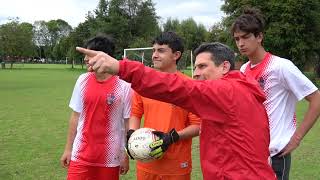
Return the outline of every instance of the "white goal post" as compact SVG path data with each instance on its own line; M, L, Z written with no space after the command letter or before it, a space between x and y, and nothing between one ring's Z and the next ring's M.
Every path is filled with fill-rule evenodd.
M152 47L146 47L142 48L130 48L124 49L123 54L123 58L126 58L127 56L127 52L130 51L140 51L147 50L151 50L154 48ZM193 54L191 49L190 54L190 58L191 72L192 78L193 76ZM141 58L142 63L144 63L144 53L142 53Z

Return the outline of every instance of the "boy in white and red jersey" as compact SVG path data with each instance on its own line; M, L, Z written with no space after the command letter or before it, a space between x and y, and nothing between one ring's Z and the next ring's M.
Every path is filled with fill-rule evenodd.
M67 180L89 179L102 180L102 179L119 180L119 174L126 174L129 168L128 159L124 151L125 143L125 134L126 130L125 125L130 115L131 101L131 88L129 84L115 76L110 74L104 73L87 72L79 77L75 85L70 102L69 107L73 110L69 124L69 130L64 153L61 158L61 162L62 166L68 168ZM93 50L102 51L112 56L114 49L114 45L110 38L100 35L91 39L86 43L86 47ZM91 57L86 56L85 61L86 65Z
M89 63L96 72L105 72L117 74L126 81L132 83L132 88L142 96L174 104L183 108L197 115L201 119L200 142L200 158L203 176L203 180L223 180L227 179L248 180L275 180L276 177L269 163L269 153L268 146L270 141L267 114L263 104L265 100L264 94L259 85L254 79L245 77L240 71L234 71L234 52L228 47L220 43L211 43L201 45L195 52L196 57L195 68L195 76L199 81L181 77L175 74L159 72L144 66L140 63L124 60L119 62L113 58L104 53L94 51L81 48L76 49L92 58Z
M289 179L289 174L291 162L291 153L300 143L302 139L311 128L319 116L320 112L320 94L318 88L305 76L301 72L291 61L274 55L266 51L262 45L263 40L264 20L258 9L247 9L244 13L236 19L232 26L231 31L237 46L241 54L247 56L249 61L241 67L241 71L250 76L254 77L259 83L266 94L266 100L264 104L268 113L270 130L270 143L269 148L271 156L272 164L273 169L277 175L278 179L285 180ZM309 103L309 107L298 129L296 129L296 119L295 110L297 102L305 98Z

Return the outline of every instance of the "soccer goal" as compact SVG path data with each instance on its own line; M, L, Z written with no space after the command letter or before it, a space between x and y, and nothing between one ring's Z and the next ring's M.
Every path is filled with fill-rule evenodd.
M123 56L125 58L127 58L131 60L139 61L145 65L151 67L152 67L152 51L153 47L145 47L143 48L132 48L124 49Z
M149 67L153 67L152 58L152 51L153 47L144 47L142 48L132 48L124 49L123 56L125 58L129 58L127 59L138 61ZM178 69L181 70L189 70L191 71L191 75L193 78L193 57L192 50L186 50L183 54L183 55L179 61L178 65Z

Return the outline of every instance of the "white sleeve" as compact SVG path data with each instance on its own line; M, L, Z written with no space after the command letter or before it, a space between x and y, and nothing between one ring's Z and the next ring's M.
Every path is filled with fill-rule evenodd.
M132 98L133 92L131 88L131 84L127 83L126 82L124 89L124 99L123 104L124 102L123 118L130 118Z
M81 113L82 109L82 105L81 92L81 78L82 80L81 75L76 82L76 83L73 90L72 96L70 100L69 107L74 111L80 113Z
M299 101L314 92L318 89L298 68L290 61L289 60L283 59L284 64L283 62L280 66L280 73L279 71L280 78L280 82L282 82L286 89L292 92L296 97Z

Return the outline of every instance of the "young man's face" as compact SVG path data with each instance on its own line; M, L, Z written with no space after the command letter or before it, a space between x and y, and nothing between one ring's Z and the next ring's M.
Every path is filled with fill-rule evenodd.
M164 45L154 44L153 46L153 50L152 59L154 66L154 68L161 70L161 71L165 71L171 68L176 66L176 60L181 56L181 52L180 51L174 52L172 50L168 45Z
M213 80L221 78L229 71L230 67L230 63L227 61L226 61L218 66L217 67L213 61L212 62L212 57L211 53L207 52L202 52L196 56L195 66L194 75L194 79L199 80Z
M249 33L241 31L236 31L238 32L234 32L233 36L234 36L235 41L239 51L242 55L249 56L249 57L255 53L256 51L261 45L263 37L262 33L261 33L257 36L256 37L253 33Z

